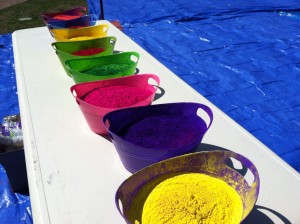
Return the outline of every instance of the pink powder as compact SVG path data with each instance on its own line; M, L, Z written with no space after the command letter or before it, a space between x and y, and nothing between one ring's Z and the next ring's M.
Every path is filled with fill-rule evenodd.
M72 53L73 55L82 56L88 56L100 53L104 51L106 49L100 48L92 48L88 49L84 49L77 51L76 51Z
M57 15L53 17L53 19L62 20L66 21L67 20L75 19L81 17L77 15Z
M144 100L152 94L153 92L149 90L145 90L141 88L137 87L129 86L108 86L110 87L97 88L89 92L82 97L81 98L82 100L95 106L97 106L105 108L120 108L130 106L135 104Z

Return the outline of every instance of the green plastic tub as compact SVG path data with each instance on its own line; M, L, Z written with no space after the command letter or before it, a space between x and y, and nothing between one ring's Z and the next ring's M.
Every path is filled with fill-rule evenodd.
M111 78L115 78L127 76L135 74L136 67L140 56L137 52L124 52L105 56L101 56L90 58L75 59L69 60L65 62L66 67L70 73L75 83L89 82L93 81L110 79Z
M66 67L65 62L68 60L95 57L110 55L113 53L115 45L117 38L113 36L107 36L109 37L105 37L89 40L78 41L68 42L56 42L52 43L52 46L56 52L57 55L68 76L72 76L71 75L69 71ZM81 56L73 55L72 53L82 50L91 49L94 48L101 48L105 50L97 54L85 56Z

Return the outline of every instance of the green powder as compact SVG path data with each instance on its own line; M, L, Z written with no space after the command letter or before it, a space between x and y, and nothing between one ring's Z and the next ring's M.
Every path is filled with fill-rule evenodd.
M105 65L99 66L82 71L82 73L89 74L87 75L100 76L109 76L118 74L123 72L126 71L132 67L132 64L109 64Z

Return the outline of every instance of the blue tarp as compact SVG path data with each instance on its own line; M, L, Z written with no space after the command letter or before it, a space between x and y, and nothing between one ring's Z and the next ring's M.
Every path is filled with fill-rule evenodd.
M4 35L0 35L0 123L2 123L2 120L5 116L19 113L19 109L17 92L16 81L14 66L14 59L13 52L12 39L11 34L6 34Z
M32 218L30 201L29 196L26 196L18 193L14 193L9 182L8 177L5 170L1 164L0 165L0 223L7 224L31 224L32 222Z
M300 13L300 1L283 0L279 1L267 0L255 0L247 1L235 0L217 1L213 0L205 1L192 1L188 2L181 0L151 1L137 0L133 2L128 0L120 1L104 1L105 20L119 20L124 28L124 32L167 67L237 122L297 170L300 171Z

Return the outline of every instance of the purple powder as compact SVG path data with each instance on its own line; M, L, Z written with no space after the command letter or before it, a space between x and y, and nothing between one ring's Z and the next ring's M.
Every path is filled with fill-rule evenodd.
M204 122L201 118L196 115L186 116L180 116L163 115L159 116L155 116L147 117L137 122L130 126L123 136L126 140L142 147L148 148L163 149L173 149L177 148L182 147L192 142L202 136L205 131L206 126Z

